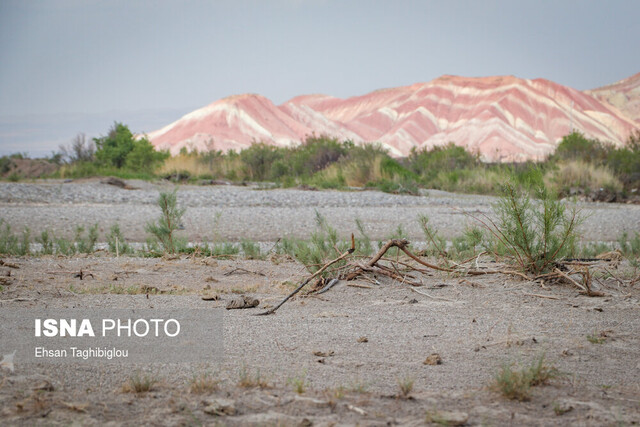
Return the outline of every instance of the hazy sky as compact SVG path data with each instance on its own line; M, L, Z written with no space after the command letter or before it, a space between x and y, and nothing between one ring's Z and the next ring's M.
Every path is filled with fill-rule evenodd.
M34 139L24 138L22 123L62 120L72 121L77 130L70 130L69 140L82 129L83 117L101 117L106 124L129 117L144 129L132 127L134 131L151 131L194 109L229 95L249 92L262 94L278 104L298 94L321 93L342 97L364 94L376 89L429 81L443 74L474 76L511 74L525 78L543 77L578 89L595 88L640 72L640 1L546 1L542 0L474 1L370 1L290 0L180 1L0 0L0 151L10 151L18 140L29 150Z

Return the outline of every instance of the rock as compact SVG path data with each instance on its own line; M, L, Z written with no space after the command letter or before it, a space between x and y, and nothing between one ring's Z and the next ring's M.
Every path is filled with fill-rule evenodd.
M225 415L232 416L236 414L235 401L228 399L224 399L215 399L204 402L205 406L203 409L204 412L211 415L220 416Z
M436 353L433 353L427 357L423 363L423 364L428 365L438 365L442 364L442 359L440 355Z
M226 308L227 310L234 309L244 309L257 307L259 304L259 300L249 296L242 295L242 296L233 299L227 304Z
M118 178L112 177L108 177L100 181L103 184L112 185L123 189L127 189L131 190L136 188L130 186L124 181Z
M565 400L561 400L554 403L553 408L554 412L559 416L569 412L574 409L574 407L570 401Z
M436 423L440 425L453 426L461 426L466 424L469 417L467 413L459 411L427 411L427 420L430 422Z

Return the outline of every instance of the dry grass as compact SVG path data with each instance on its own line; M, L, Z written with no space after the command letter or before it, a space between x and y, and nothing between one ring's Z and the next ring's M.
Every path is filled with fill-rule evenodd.
M251 375L250 371L246 364L244 364L239 368L238 375L238 381L237 386L244 388L253 388L258 387L262 389L270 387L268 381L261 373L259 369L256 369L254 375Z
M210 393L214 391L218 390L221 380L215 377L217 376L207 371L198 375L194 375L189 382L189 389L192 394L199 394Z
M403 399L408 399L410 395L413 390L414 384L415 381L413 377L407 376L402 378L398 378L397 381L399 389L399 397Z
M623 186L619 179L606 167L602 166L598 166L579 160L575 160L559 163L557 168L548 172L544 179L547 185L557 188L560 191L572 188L593 189L598 189L603 188L618 192L622 190Z
M332 164L322 171L317 174L316 178L318 182L340 182L346 186L357 187L363 187L368 183L378 181L386 177L382 170L382 162L385 157L381 154L376 154L370 158L360 159L356 161L344 162L337 162Z
M122 388L123 392L128 393L145 393L153 390L154 386L158 383L158 379L152 374L141 374L140 372L136 372L123 384Z
M551 379L560 376L560 372L555 367L546 365L543 354L538 359L534 360L529 367L524 367L520 370L514 370L512 365L505 364L496 375L492 387L494 390L499 391L502 395L511 400L526 401L530 399L530 391L531 387L544 384Z

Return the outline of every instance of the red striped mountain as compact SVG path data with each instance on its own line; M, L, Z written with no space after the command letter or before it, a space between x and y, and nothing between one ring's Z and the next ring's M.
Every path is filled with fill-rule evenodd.
M247 147L255 140L281 146L296 144L312 133L328 135L357 142L379 142L395 156L406 156L413 147L422 148L445 144L451 141L479 154L487 161L518 161L543 158L554 150L560 139L574 129L601 140L621 144L637 124L617 108L586 93L543 79L528 80L509 76L474 78L443 76L430 82L376 91L365 95L342 99L324 95L299 96L277 106L263 96L250 94L228 97L190 113L161 129L147 135L158 149L170 149L174 154L184 147L201 151L239 149Z
M600 100L609 104L617 108L625 115L635 121L640 125L640 72L634 75L610 85L587 91L585 92Z

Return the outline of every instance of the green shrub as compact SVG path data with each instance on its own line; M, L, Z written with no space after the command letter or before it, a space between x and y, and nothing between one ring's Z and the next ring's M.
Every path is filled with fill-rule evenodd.
M554 367L546 365L544 358L544 353L538 359L533 361L529 367L524 367L520 370L514 370L512 365L505 364L494 378L493 388L501 393L509 399L521 401L529 400L531 387L544 384L548 381L559 376L560 372Z
M247 259L263 259L260 248L258 244L252 241L247 239L242 239L241 244L242 252Z
M563 138L550 160L552 161L565 160L581 160L589 163L600 164L606 160L608 152L608 148L596 139L590 139L586 137L580 132L575 131Z
M110 167L118 169L127 168L131 170L152 170L164 161L170 154L166 151L156 151L153 146L146 137L136 139L133 134L126 125L116 122L109 131L108 135L94 140L96 146L95 157L98 166L106 167Z
M75 237L74 241L75 241L76 250L81 253L86 253L88 254L93 253L98 237L98 225L97 222L94 226L90 227L88 231L87 236L83 236L85 230L83 226L76 227Z
M528 195L515 189L512 184L505 184L503 188L503 195L494 206L494 212L497 217L497 223L489 220L483 221L484 225L493 235L497 241L499 247L512 257L522 271L538 274L544 272L553 267L554 263L575 251L575 243L578 237L577 228L582 219L575 207L570 210L552 194L543 187L536 189L538 201L532 202Z
M107 241L110 252L116 254L128 254L133 253L133 249L130 245L126 243L125 239L120 230L119 224L117 222L111 226L109 234L107 236Z
M430 149L417 150L413 148L408 159L409 169L421 177L424 183L431 183L440 172L446 172L473 167L479 164L479 158L466 151L463 147L457 146L452 142L444 146L437 146Z
M11 226L2 219L0 219L0 254L23 256L29 253L30 249L30 230L25 227L21 234L12 234Z
M253 143L249 148L245 149L240 152L240 159L243 165L243 174L245 178L254 181L264 181L271 178L271 170L273 163L282 158L282 151L276 147L262 143Z
M185 246L184 243L177 239L174 233L180 228L180 221L186 209L177 207L177 188L170 192L161 192L157 201L157 205L161 210L161 217L155 222L148 222L144 229L155 238L156 242L162 246L162 250L166 253L174 254L179 250L180 246Z
M41 232L40 237L36 237L36 242L42 246L41 253L45 255L50 255L54 253L54 238L53 233L47 230Z

